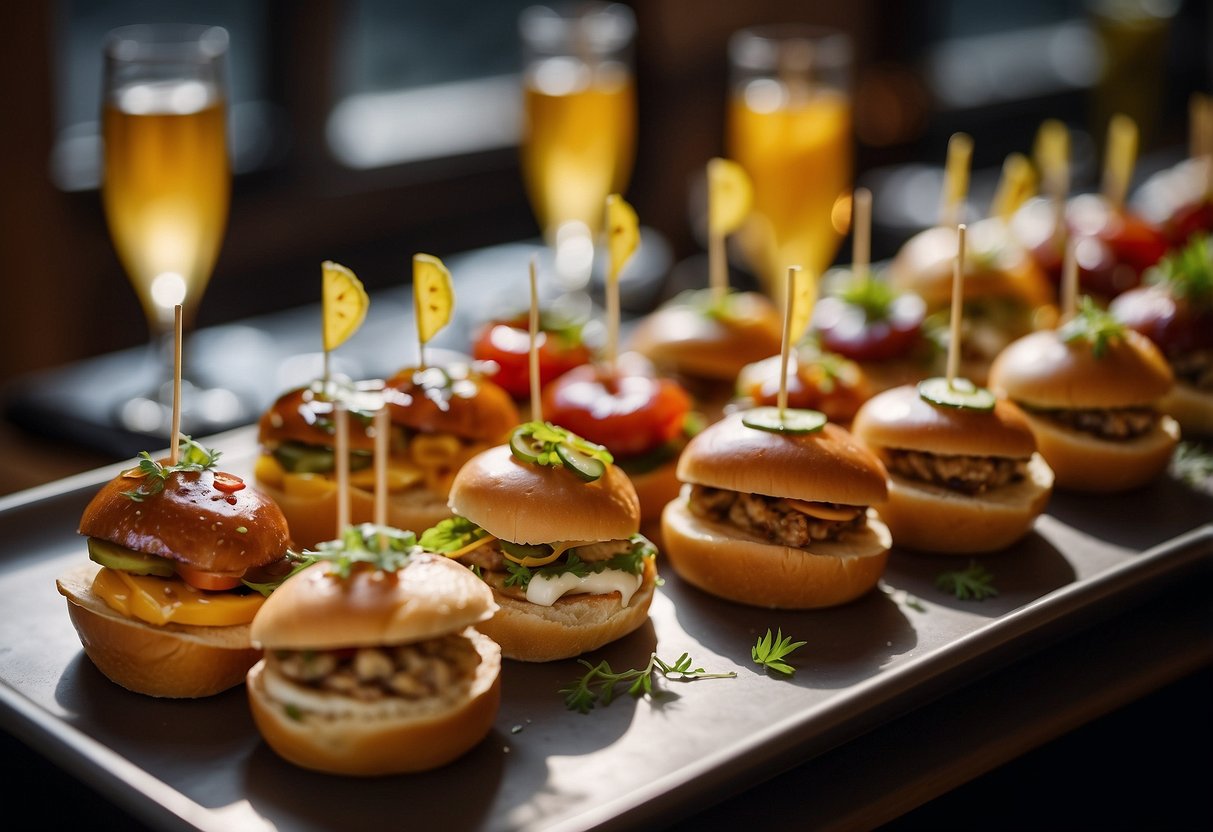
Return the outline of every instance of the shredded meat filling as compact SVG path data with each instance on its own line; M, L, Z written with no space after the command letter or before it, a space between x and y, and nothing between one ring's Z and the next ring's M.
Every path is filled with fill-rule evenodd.
M785 499L732 491L694 484L689 495L689 508L695 515L715 521L731 523L746 531L777 543L797 548L806 548L814 541L836 540L846 532L862 528L866 523L866 510L860 510L854 518L844 521L829 521L812 517L794 508Z
M375 702L392 696L414 701L445 695L455 687L466 687L470 685L480 658L471 641L461 635L449 635L417 643L391 647L344 650L274 651L270 657L277 665L279 671L296 683L321 690L343 694L364 702Z
M1090 434L1105 440L1130 440L1150 432L1154 427L1158 419L1158 412L1147 407L1112 409L1062 409L1038 411L1038 413L1064 426Z
M890 472L915 480L933 484L971 495L983 493L1023 479L1026 474L1027 460L1005 457L933 454L928 452L899 449L885 449L884 462Z
M1176 378L1185 382L1203 391L1213 391L1213 349L1193 350L1187 354L1168 356Z

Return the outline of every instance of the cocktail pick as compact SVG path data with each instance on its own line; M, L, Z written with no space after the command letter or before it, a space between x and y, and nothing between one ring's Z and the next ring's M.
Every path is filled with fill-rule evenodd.
M349 268L332 261L323 261L322 266L322 320L323 366L323 388L326 394L329 390L330 372L330 353L356 332L365 319L369 305L369 298L361 282Z
M1038 130L1034 145L1033 154L1035 164L1040 173L1042 189L1052 203L1054 215L1052 242L1059 246L1065 235L1065 209L1070 187L1070 145L1069 130L1062 121L1055 119L1045 119Z
M713 302L719 302L728 292L728 269L725 243L727 235L737 231L745 222L751 212L753 193L752 183L744 168L736 162L718 157L710 160L707 166L708 200L709 278Z
M337 527L334 539L340 539L345 530L350 524L349 463L348 413L346 403L338 397L334 402L335 456L335 463L337 487Z
M183 313L181 304L175 304L174 309L174 357L173 380L173 398L170 433L170 466L176 466L179 461L179 442L181 411L182 368Z
M418 253L413 256L413 287L414 315L419 345L418 365L422 370L426 366L425 349L428 342L451 320L454 304L454 296L452 280L450 272L440 259L430 254Z
M1123 206L1135 166L1138 144L1138 129L1135 121L1127 115L1119 113L1112 117L1109 123L1101 192L1113 209L1120 210Z
M1192 95L1189 102L1189 154L1191 158L1203 160L1205 181L1202 191L1206 199L1213 200L1213 98L1198 92Z
M939 224L948 227L955 225L961 218L961 210L968 193L970 168L973 145L973 139L967 134L958 132L951 136L948 144L940 206Z
M536 258L532 255L529 271L530 299L529 322L529 354L528 359L531 408L532 418L541 419L542 415L538 344L539 324L539 304L537 287L536 264Z
M777 399L778 422L783 424L787 408L788 389L788 370L795 302L795 289L798 275L800 271L800 266L790 266L788 270L785 293L784 314L781 350L779 387Z
M1078 283L1078 267L1076 255L1077 242L1072 239L1065 245L1062 274L1061 292L1062 302L1061 319L1063 323L1073 318L1077 307Z
M1035 175L1027 157L1020 153L1011 153L1005 159L991 206L990 215L998 218L1008 223L1015 212L1036 190Z
M870 278L870 239L872 195L869 189L861 187L854 190L853 202L852 275L858 281L867 282Z
M386 551L388 544L387 536L384 530L387 525L387 477L389 450L390 417L388 407L383 403L373 416L374 440L374 464L375 470L374 523L378 530L377 541L378 548L381 553Z
M606 200L608 264L606 279L607 333L606 366L613 376L617 357L620 322L619 276L625 265L637 248L639 241L639 227L636 212L619 194L610 194Z
M946 370L947 387L952 390L959 370L961 329L963 310L963 287L966 240L966 225L962 223L957 226L958 249L953 271L953 284L952 289L950 331Z

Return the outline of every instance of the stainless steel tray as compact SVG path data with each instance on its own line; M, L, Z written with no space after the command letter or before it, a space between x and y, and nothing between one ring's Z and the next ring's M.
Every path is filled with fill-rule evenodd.
M1097 615L1207 562L1213 551L1213 497L1166 477L1135 493L1110 498L1057 494L1033 534L1012 549L979 559L994 575L1000 595L982 602L960 602L933 587L938 572L965 565L963 559L894 552L880 590L842 608L809 612L764 611L723 602L695 591L666 567L649 626L591 656L621 668L641 665L653 649L669 660L686 651L705 669L737 671L737 678L662 685L663 695L652 701L624 697L586 716L565 710L557 690L581 673L575 660L536 665L507 662L503 672L504 701L495 729L473 752L445 769L417 776L351 780L302 771L280 760L261 740L251 721L243 688L197 702L157 700L128 693L107 681L86 659L53 582L58 573L86 557L75 523L97 487L124 467L118 464L0 500L0 598L0 725L155 828L347 830L422 821L452 830L632 828L670 821L795 763L817 757L910 710L1016 660L1050 639L1083 627ZM750 645L770 626L809 643L793 657L799 671L790 679L771 678L749 661ZM224 468L249 476L256 451L253 429L244 428L207 441L225 451Z

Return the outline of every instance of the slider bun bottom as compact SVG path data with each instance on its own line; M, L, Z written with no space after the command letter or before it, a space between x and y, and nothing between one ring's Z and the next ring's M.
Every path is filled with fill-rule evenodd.
M1213 392L1205 392L1189 384L1177 381L1169 392L1158 403L1159 410L1174 417L1179 423L1183 437L1193 436L1213 437Z
M178 625L157 626L124 616L110 608L91 588L94 577L101 567L90 562L74 568L57 579L57 589L66 597L69 615L89 659L110 680L131 691L155 697L176 698L195 698L211 696L241 684L249 668L261 658L262 651L251 646L248 625L209 627Z
M417 715L386 718L378 714L373 717L358 713L361 703L350 701L350 714L340 717L307 717L298 720L286 714L286 707L268 697L264 677L268 670L263 660L249 669L246 684L253 719L264 740L279 756L300 767L325 773L363 777L418 772L438 768L456 760L482 741L492 728L500 707L500 650L491 640L471 629L464 632L482 658L466 697L444 710ZM373 713L374 705L363 706Z
M982 495L966 495L935 485L919 482L890 473L889 500L876 510L889 527L894 545L900 548L943 554L975 554L999 551L1010 546L1031 531L1035 520L1044 510L1053 492L1054 474L1040 453L1035 453L1028 463L1028 475L1024 480Z
M869 511L867 529L846 542L816 543L811 551L761 541L734 527L699 518L689 510L686 499L681 498L668 504L662 518L664 553L680 577L709 594L748 605L776 609L810 609L837 606L858 598L874 588L885 570L890 542L889 529Z
M491 619L475 627L500 645L503 657L519 661L543 662L575 657L621 638L642 626L648 617L657 575L653 558L647 559L641 585L626 607L622 607L619 593L570 595L562 597L549 607L510 597L494 589L494 597L500 608Z
M1147 484L1166 469L1180 437L1179 423L1170 416L1161 416L1154 428L1143 436L1127 441L1104 440L1082 431L1075 430L1028 412L1028 421L1036 439L1039 450L1055 473L1057 488L1066 490L1090 493L1116 493L1130 490Z
M287 520L291 539L296 547L312 548L321 542L335 539L337 528L337 490L335 486L323 495L305 497L289 495L282 489L257 480L255 486L278 504ZM418 534L453 515L444 498L423 488L413 488L389 496L387 503L388 525ZM350 520L354 524L374 521L374 495L359 488L350 488Z

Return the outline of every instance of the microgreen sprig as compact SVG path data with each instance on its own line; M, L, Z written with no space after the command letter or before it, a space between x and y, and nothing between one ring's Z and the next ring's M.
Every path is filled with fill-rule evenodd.
M1172 475L1186 484L1195 488L1213 488L1213 450L1193 441L1186 440L1179 443L1174 452L1170 465Z
M343 578L348 578L354 565L358 563L367 563L380 570L390 573L399 570L417 549L414 532L368 523L349 526L338 539L319 543L314 551L304 552L315 560L329 562L331 571ZM381 552L380 545L381 538L386 543Z
M790 676L795 673L795 668L782 660L808 642L802 641L793 642L791 637L783 637L780 628L774 638L769 628L764 636L759 637L751 652L752 660L759 666Z
M1167 255L1155 266L1149 269L1144 278L1148 284L1164 284L1174 296L1186 299L1196 305L1207 306L1213 302L1213 238L1206 234L1198 234L1184 247Z
M1106 352L1111 341L1125 337L1125 326L1108 312L1097 305L1090 296L1082 296L1076 314L1060 328L1059 335L1067 344L1084 338L1090 344L1094 357L1101 358Z
M668 663L660 659L654 651L644 669L631 669L616 673L605 660L596 665L582 659L578 662L588 669L587 673L559 692L563 696L567 709L587 713L597 705L606 706L614 699L616 686L629 683L626 692L637 698L645 695L654 696L654 672L671 681L686 682L705 679L736 678L736 672L709 673L701 667L693 667L693 660L684 652L674 663Z
M998 591L993 584L993 575L974 559L965 570L946 571L936 577L935 584L937 588L952 593L958 600L984 600L998 595Z
M213 469L221 455L220 451L206 448L188 436L181 436L179 444L179 462L174 465L166 465L152 458L147 451L140 452L138 465L122 473L125 478L142 478L142 482L133 489L121 492L124 496L136 502L142 502L147 498L162 492L170 475L179 472L199 472Z

